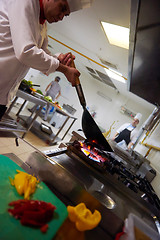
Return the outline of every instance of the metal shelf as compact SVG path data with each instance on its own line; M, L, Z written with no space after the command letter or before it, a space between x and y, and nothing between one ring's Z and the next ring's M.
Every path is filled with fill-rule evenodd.
M25 128L10 117L9 117L6 113L0 122L0 131L7 132L19 132L26 133L27 129L26 131L26 128Z

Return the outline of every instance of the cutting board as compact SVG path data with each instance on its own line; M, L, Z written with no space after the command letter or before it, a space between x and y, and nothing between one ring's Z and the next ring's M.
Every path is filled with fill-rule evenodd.
M8 203L14 200L23 199L23 197L18 194L14 186L11 186L9 179L9 177L14 178L16 173L16 169L23 171L20 167L7 157L0 154L0 239L3 240L52 240L58 230L68 215L66 207L50 190L43 182L41 182L33 195L31 199L44 201L49 202L56 206L56 210L55 210L53 219L48 223L49 227L46 233L41 233L40 229L36 229L29 227L21 225L20 221L16 219L8 213L7 209L9 208Z

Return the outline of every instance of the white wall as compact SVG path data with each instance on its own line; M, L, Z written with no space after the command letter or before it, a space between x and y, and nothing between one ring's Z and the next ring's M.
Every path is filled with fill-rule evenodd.
M111 124L115 121L111 133L111 138L118 127L122 125L123 123L132 121L129 117L121 113L120 109L122 105L129 109L135 113L140 112L142 113L142 118L138 127L139 129L152 112L155 106L136 96L134 96L131 92L130 97L123 96L114 89L92 78L81 69L82 64L78 65L79 61L83 61L84 66L87 66L88 60L80 58L76 53L76 62L77 68L81 73L80 79L81 83L89 110L95 110L96 112L95 120L100 127L106 131L110 128ZM36 83L41 85L40 89L43 93L46 87L58 74L61 78L60 84L62 89L62 95L58 101L62 107L63 103L68 104L72 106L77 110L74 115L77 119L76 121L70 130L71 134L73 130L76 131L81 128L81 122L83 111L78 98L76 91L68 82L64 75L58 72L52 74L48 77L34 70L31 70L26 77L28 81L29 80L36 84ZM159 163L160 155L158 151L152 150L148 157L148 158L153 166L157 171L157 175L152 184L156 191L160 198L160 186L159 188L160 172ZM55 52L69 52L70 50L60 44L56 43L49 38L49 42L53 47L56 45L55 49L48 49ZM144 156L149 149L138 144L135 150L139 152ZM77 50L79 50L79 47L68 39L64 40L67 45L72 47ZM57 32L55 32L53 36L63 42L64 38ZM105 95L111 100L109 101L102 97L97 94L97 90L101 92ZM96 57L90 52L86 49L84 49L84 53L92 58ZM53 35L50 31L49 34ZM67 124L66 128L69 126Z
M127 97L123 96L114 89L96 80L91 78L88 74L82 73L80 77L81 83L84 93L89 111L95 110L96 112L95 120L98 125L102 128L107 131L113 122L115 121L114 128L111 133L112 136L116 129L125 122L132 122L131 118L123 114L120 110L122 105L129 109L135 113L140 112L142 113L142 118L139 127L140 127L142 123L146 120L155 107L140 98L135 96L135 100L129 99ZM58 100L62 107L63 103L68 104L72 106L77 110L74 116L78 118L70 131L71 132L80 128L81 128L81 121L83 110L80 104L75 88L70 85L63 74L57 72L52 74L48 77L41 73L36 74L33 78L33 73L31 69L31 73L27 74L31 75L30 79L33 83L42 85L39 87L34 88L39 89L44 93L46 87L57 75L61 77L61 81L60 81L62 96L60 96ZM97 91L101 92L110 99L110 101L98 95Z

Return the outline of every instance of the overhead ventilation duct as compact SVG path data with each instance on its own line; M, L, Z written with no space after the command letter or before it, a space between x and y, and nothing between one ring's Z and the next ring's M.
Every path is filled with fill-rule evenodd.
M101 58L99 58L102 63L109 67L117 70L117 66Z
M91 68L86 66L87 70L91 73L96 74L95 70L94 70Z
M89 74L95 79L106 84L107 85L115 89L117 88L115 86L107 74L105 74L97 70L95 70L86 66L85 66Z

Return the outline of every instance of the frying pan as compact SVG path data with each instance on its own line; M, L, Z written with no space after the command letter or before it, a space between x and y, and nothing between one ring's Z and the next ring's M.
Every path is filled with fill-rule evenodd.
M93 143L101 147L101 149L105 150L106 151L113 152L112 148L110 146L105 138L94 120L87 109L86 108L86 103L84 95L81 84L80 83L79 77L77 77L76 80L76 90L81 104L83 108L82 123L82 127L84 134L89 142ZM71 53L71 60L72 58L71 67L72 67L76 68Z

